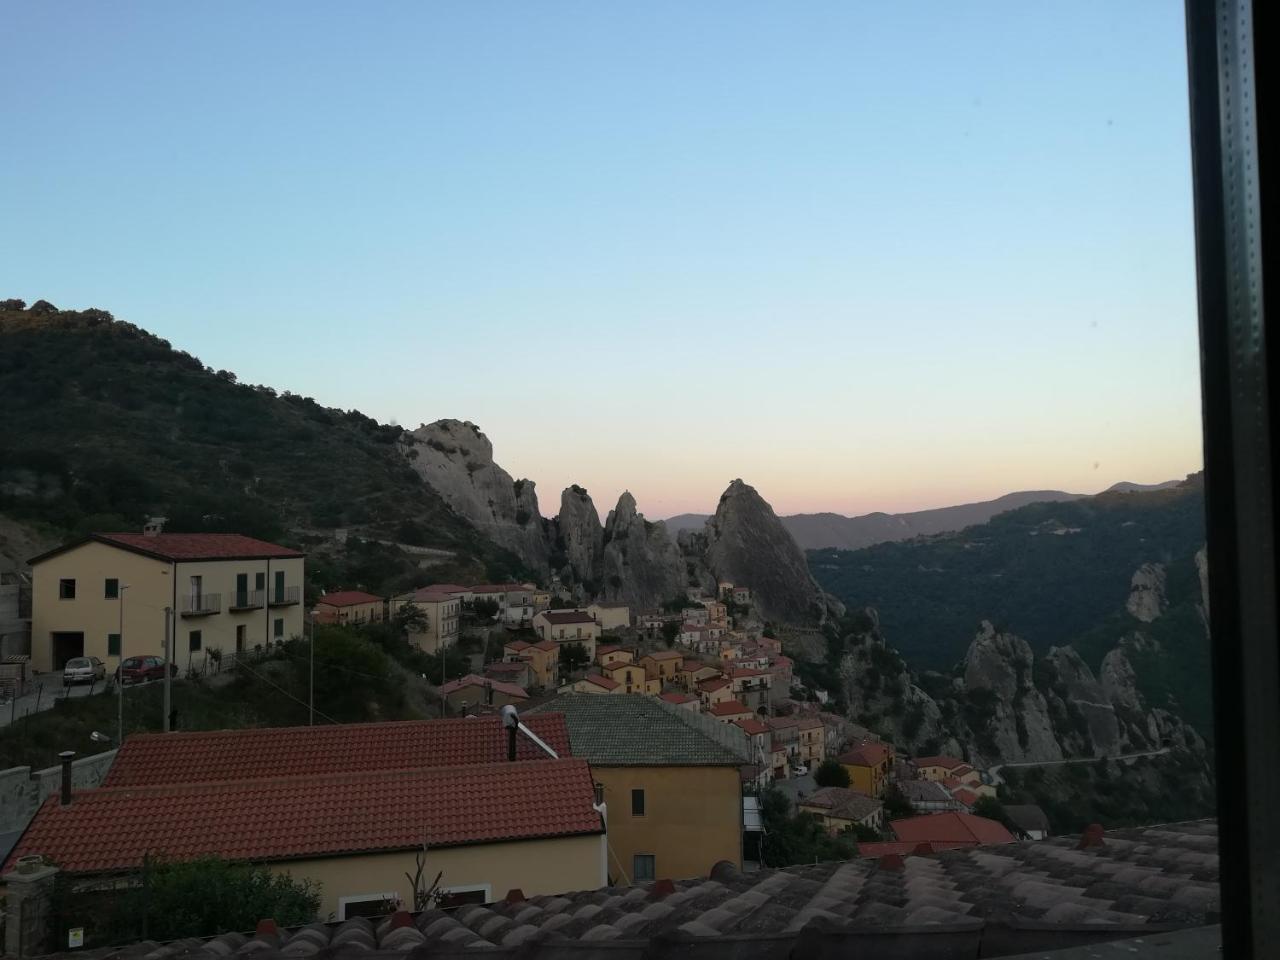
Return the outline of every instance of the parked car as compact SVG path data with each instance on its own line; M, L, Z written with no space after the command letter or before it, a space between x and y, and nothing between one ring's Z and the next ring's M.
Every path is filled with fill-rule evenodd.
M64 686L87 682L91 683L105 678L105 663L97 657L75 657L68 660L64 668Z
M127 658L115 674L118 680L123 675L123 684L159 679L164 679L165 663L164 659L157 656L136 656ZM178 672L176 665L169 663L170 676L176 676Z

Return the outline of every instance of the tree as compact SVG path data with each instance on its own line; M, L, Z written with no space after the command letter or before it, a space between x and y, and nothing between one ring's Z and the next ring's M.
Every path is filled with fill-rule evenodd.
M482 619L492 619L497 616L499 610L499 606L496 600L486 599L476 599L472 605L472 609L475 615Z
M402 636L407 634L424 632L428 626L427 613L411 601L400 605L393 617L393 622L397 630Z
M847 769L834 759L825 759L818 767L814 775L815 783L821 787L834 787L849 788L851 780Z
M916 811L896 783L890 783L886 788L882 799L884 804L885 818L891 820L914 816Z
M662 637L667 646L670 647L674 644L676 637L679 635L681 628L678 623L673 621L663 623L661 630Z
M563 672L569 673L586 668L591 661L586 648L582 643L562 643L559 652L559 663Z
M790 800L779 790L771 786L760 794L761 810L764 828L761 849L762 864L771 867L779 867L825 860L838 860L851 859L857 855L855 840L847 834L833 837L814 814L802 813L792 816L790 812Z
M1003 825L1016 836L1022 835L1021 829L1012 821L1000 800L994 797L986 796L980 796L973 806L972 811L974 815L997 821Z

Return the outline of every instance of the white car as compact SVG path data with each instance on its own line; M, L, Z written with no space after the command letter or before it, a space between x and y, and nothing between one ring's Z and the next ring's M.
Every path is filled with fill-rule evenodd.
M84 682L92 683L96 681L105 679L105 663L97 657L74 657L67 661L63 674L65 687Z

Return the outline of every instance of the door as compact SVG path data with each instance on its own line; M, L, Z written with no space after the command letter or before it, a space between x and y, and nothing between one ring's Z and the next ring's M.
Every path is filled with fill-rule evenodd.
M202 576L190 576L190 612L197 612L203 610L202 601Z
M274 574L274 586L275 602L282 603L285 598L285 571L276 571Z
M248 573L242 573L236 575L235 600L235 606L239 608L244 608L248 606Z
M53 632L51 635L54 670L62 671L69 659L84 656L84 632Z

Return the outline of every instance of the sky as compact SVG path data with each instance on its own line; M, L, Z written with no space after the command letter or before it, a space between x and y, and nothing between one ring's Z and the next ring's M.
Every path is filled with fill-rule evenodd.
M555 514L563 486L585 485L603 514L627 488L650 517L711 510L731 479L746 479L781 513L901 511L979 500L1021 489L1099 490L1117 481L1164 482L1202 466L1183 7L1172 1L1022 3L720 2L309 2L8 4L0 21L0 104L7 144L0 156L0 296L105 309L240 377L408 427L448 416L478 423L511 474L535 480L544 514Z

